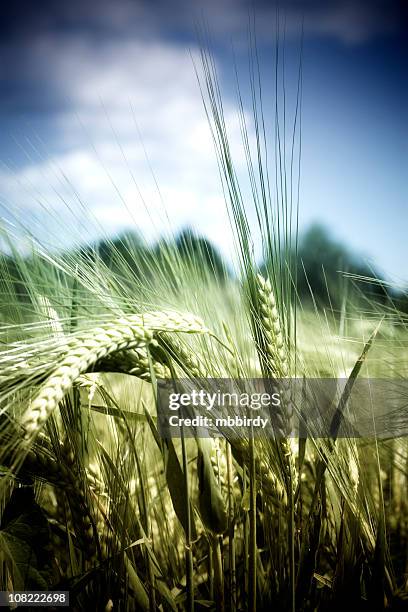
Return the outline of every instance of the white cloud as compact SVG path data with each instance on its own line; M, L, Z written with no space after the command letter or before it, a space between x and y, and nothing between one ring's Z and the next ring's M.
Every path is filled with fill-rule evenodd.
M1 194L24 224L29 223L31 231L47 241L68 243L71 237L80 240L95 238L101 227L108 235L132 225L149 239L166 230L174 231L188 225L211 238L220 237L218 243L226 255L231 249L229 222L223 201L214 149L191 59L186 49L178 45L154 41L110 42L97 50L90 44L70 38L62 44L56 37L41 40L35 51L37 65L47 65L48 78L57 93L68 100L67 108L50 118L50 125L59 143L58 152L45 151L44 158L36 160L13 173L6 169L0 172ZM226 104L225 111L231 129L230 134L234 150L240 151L240 135L234 107ZM241 151L237 158L238 165L244 163Z

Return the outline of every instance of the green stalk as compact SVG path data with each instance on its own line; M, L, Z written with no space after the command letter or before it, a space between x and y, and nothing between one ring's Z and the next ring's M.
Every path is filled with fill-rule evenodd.
M224 591L224 581L222 557L221 553L220 536L212 536L212 554L213 558L214 580L214 590L216 606L216 612L224 612L225 608Z
M150 522L147 509L146 490L140 459L137 452L134 453L140 482L140 487L141 505L141 512L144 517L143 525L148 541L151 537ZM145 557L148 573L149 585L148 583L149 601L149 606L150 612L154 612L156 609L155 584L155 578L151 558L146 548L145 553Z
M243 539L244 567L244 597L246 601L248 599L249 591L249 519L248 512L244 512ZM247 480L247 468L244 464L243 469L243 497L245 500L248 485Z
M211 601L215 601L214 592L214 567L212 549L212 543L209 539L208 544L208 564L209 586L209 597Z
M249 565L248 588L248 608L249 612L256 612L256 595L257 575L256 568L257 556L256 533L256 481L254 444L253 433L251 429L249 451L249 475L250 497L249 520Z
M289 541L289 567L290 589L290 608L291 612L296 612L296 602L295 593L296 587L295 564L295 532L294 523L295 519L294 506L294 497L292 475L291 475L288 490L289 523L288 529L289 529L288 537Z
M235 524L234 513L233 490L232 461L231 446L227 441L226 445L227 465L228 505L228 516L229 560L229 610L232 612L236 609L236 562L235 539Z
M183 425L180 428L181 437L182 459L186 497L186 514L187 518L186 523L186 529L185 533L186 537L186 551L185 555L186 567L186 596L187 594L186 608L187 612L194 612L194 596L193 573L193 560L191 530L191 520L190 501L189 490L188 465L186 449Z

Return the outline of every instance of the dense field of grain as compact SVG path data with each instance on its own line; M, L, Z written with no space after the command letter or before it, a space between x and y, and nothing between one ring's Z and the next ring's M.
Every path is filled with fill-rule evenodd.
M0 258L0 468L0 590L69 590L72 610L217 610L222 611L407 610L408 601L408 439L391 426L389 435L363 437L339 435L355 383L362 378L403 381L408 375L408 318L374 278L369 295L356 279L339 277L339 288L327 287L327 301L319 303L307 278L308 296L298 294L296 199L285 185L291 175L296 141L286 159L276 158L281 173L275 198L268 195L262 133L257 134L258 151L253 160L242 123L253 201L244 201L234 169L211 59L203 52L203 95L213 134L231 221L238 253L236 274L215 268L204 243L186 244L182 256L169 241L156 253L136 251L130 243L113 244L109 261L94 247L56 255L33 242L32 253L21 255L11 236L4 235L9 251ZM196 381L216 378L244 381L261 378L280 389L284 400L274 413L273 435L254 436L250 427L212 438L190 437L162 438L157 423L158 379ZM327 436L317 438L302 415L304 404L293 401L289 380L305 381L305 404L308 380L337 379L347 381L341 393L326 399L320 410L332 410L333 420ZM259 223L254 234L246 215L252 205ZM263 265L255 258L253 240L262 242Z
M292 376L317 378L406 377L406 320L390 310L383 322L373 308L370 318L351 313L299 312L295 347L288 344L270 283L255 275L252 287L240 288L238 281L217 283L209 278L191 279L180 268L176 284L160 280L138 298L127 278L128 300L119 298L123 287L101 288L120 278L104 269L104 275L91 273L96 261L82 263L82 272L62 260L47 270L47 279L31 274L30 299L19 298L17 280L3 276L3 293L13 307L3 314L1 387L2 395L2 541L2 589L69 589L74 609L152 610L156 609L287 610L344 609L345 604L364 609L402 609L406 582L408 534L407 487L407 439L323 439L288 437L292 421L298 419L297 410L282 410L275 438L251 438L249 429L227 438L162 440L156 427L156 378L263 377L274 379Z

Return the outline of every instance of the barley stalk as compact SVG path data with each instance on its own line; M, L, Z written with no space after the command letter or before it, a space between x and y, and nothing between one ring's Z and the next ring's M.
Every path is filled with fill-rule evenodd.
M257 275L261 326L260 359L266 376L272 375L280 380L279 385L280 390L281 404L275 412L273 422L274 427L279 438L279 451L278 456L284 472L288 501L289 518L288 523L288 538L290 593L291 611L295 611L295 562L294 521L294 499L297 486L297 475L295 461L290 444L290 438L292 431L293 409L289 377L289 365L285 348L285 341L282 326L273 290L269 280Z
M261 320L263 333L265 341L264 352L262 359L265 363L267 370L274 376L280 378L284 378L288 376L289 370L287 358L285 350L285 342L279 314L273 290L269 280L259 274L257 275L258 287L258 294Z
M91 364L89 368L84 374L91 372L113 372L124 373L141 378L150 382L151 377L150 366L146 350L142 347L141 348L118 351L108 355L99 360L95 363ZM35 361L22 360L21 361L4 369L0 377L0 385L3 384L13 388L17 385L32 384L40 384L47 378L47 374L55 364L55 360L42 363L35 365ZM158 361L153 361L153 368L156 378L167 378L171 375L168 367Z
M197 333L202 333L207 331L200 319L190 314L182 314L170 311L149 313L142 315L133 315L126 318L121 318L99 327L79 337L75 336L71 339L67 338L67 344L70 348L58 366L44 384L23 417L22 424L26 432L26 441L32 440L69 390L78 377L99 361L119 351L144 347L152 343L154 331Z
M81 340L83 336L93 332L93 328L84 328L63 336L42 337L30 341L9 343L6 351L0 351L1 380L5 379L7 374L12 374L13 372L41 366L46 367L55 362L62 352L67 351L77 340ZM146 313L125 316L113 320L103 321L94 320L100 328L106 329L117 323L130 326L142 326L158 332L208 333L209 331L204 325L201 319L190 313L182 313L174 311L154 311ZM20 329L24 331L24 326ZM27 333L30 333L28 328Z
M293 407L291 396L290 382L288 378L289 374L289 365L286 352L283 331L273 291L269 281L258 274L258 292L261 320L261 337L259 350L262 367L265 374L279 379L281 403L280 409L277 409L274 415L274 425L280 438L290 437L292 431ZM284 454L291 454L290 444ZM282 410L282 403L285 410Z
M75 380L89 369L91 365L111 353L129 348L133 348L147 344L152 340L153 336L151 331L140 326L134 327L119 322L110 329L96 328L92 335L84 336L81 342L74 346L63 359L59 366L46 381L23 417L22 424L26 432L26 438L31 439L40 429L72 386Z

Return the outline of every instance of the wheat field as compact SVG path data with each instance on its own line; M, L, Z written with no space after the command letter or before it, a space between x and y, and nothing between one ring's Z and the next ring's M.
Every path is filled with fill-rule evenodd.
M207 51L203 51L200 81L222 180L238 257L236 274L215 270L205 249L186 244L182 253L165 240L157 253L137 250L131 242L112 243L109 261L96 247L64 253L49 252L34 242L31 254L21 255L12 235L3 232L9 254L1 254L0 367L0 559L1 590L69 590L72 610L214 610L224 611L408 610L408 445L406 436L358 437L337 435L352 386L361 378L383 378L402 381L408 376L408 319L391 298L386 301L357 289L340 307L314 302L312 286L309 301L297 294L296 227L297 206L293 159L297 156L295 138L277 161L281 174L271 196L265 157L266 139L259 127L255 156L245 136L245 114L240 114L253 201L245 200L235 171L215 68ZM162 438L158 425L158 381L218 379L280 381L285 405L274 414L274 435L254 436L245 428L213 438L190 437ZM336 422L327 438L299 432L299 406L292 403L288 380L346 379L344 395L331 399ZM257 126L263 126L259 94L255 86L253 111ZM260 240L265 264L261 267L254 254L253 241ZM256 212L256 233L248 213L251 206ZM296 106L292 133L299 129ZM359 287L359 279L347 279L350 287Z

